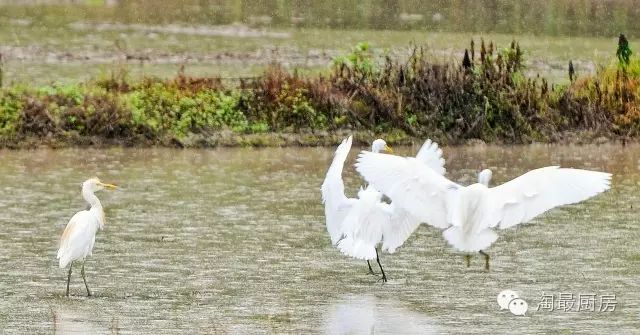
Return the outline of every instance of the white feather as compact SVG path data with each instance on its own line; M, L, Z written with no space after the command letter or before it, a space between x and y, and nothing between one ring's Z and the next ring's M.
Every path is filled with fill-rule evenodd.
M60 268L64 268L72 262L79 259L83 259L91 254L95 241L95 235L98 229L102 229L105 223L104 211L100 202L94 193L105 188L116 188L115 185L101 183L98 178L91 178L83 182L82 191L83 198L90 204L90 209L78 212L72 217L66 226L60 240L60 246L57 255Z
M94 210L79 211L74 215L66 226L60 242L60 247L57 254L59 261L59 268L65 268L71 262L78 259L82 259L91 254L95 240L95 235L100 226L100 220L98 211Z
M448 193L455 192L459 186L434 171L421 161L415 158L409 158L363 151L360 155L356 164L356 169L365 179L390 198L394 204L405 210L418 220L438 228L446 228L450 225L447 219L447 203Z
M489 188L479 183L464 187L454 183L430 169L421 160L367 152L361 152L356 164L357 170L366 180L389 197L393 202L394 207L403 209L419 220L439 228L451 227L443 232L444 238L456 249L467 252L478 251L487 248L497 239L497 235L490 229L496 226L507 228L527 221L555 207L580 202L609 189L611 175L607 173L574 169L563 169L553 166L531 171L509 182L494 188Z
M446 173L445 164L445 160L442 156L443 152L439 147L437 143L427 139L418 152L415 158L421 161L430 168L437 173L443 175Z
M580 202L592 197L609 189L610 185L611 174L602 172L565 168L560 168L556 166L551 166L533 170L502 185L489 189L487 196L492 206L491 220L486 224L492 227L499 224L499 228L503 229L527 222L539 215L555 207Z
M344 184L342 178L342 172L344 164L352 145L352 135L347 139L342 141L336 150L333 160L329 168L321 188L322 197L325 209L325 217L327 229L331 238L332 244L336 244L342 236L342 224L345 217L353 205L356 199L350 199L345 196L344 191Z
M382 250L390 253L394 253L398 247L402 246L404 243L413 233L420 224L420 220L401 207L397 206L392 203L387 210L390 216L390 222L383 226L383 237Z
M390 220L390 215L387 209L388 205L381 202L381 193L370 186L358 193L358 200L353 206L345 218L343 225L343 239L339 241L338 246L339 250L344 254L355 258L369 260L376 259L376 246L382 240L384 227L388 225Z
M344 194L344 184L341 176L344 163L351 147L352 136L341 143L337 149L332 163L328 171L322 186L322 193L325 210L326 224L333 244L337 244L340 251L346 255L360 259L372 260L376 258L376 246L382 242L382 250L392 253L406 241L419 225L421 221L412 213L401 207L387 204L381 201L382 194L371 185L359 192L358 199L349 199ZM441 149L439 149L437 144L428 139L418 153L423 169L440 174L445 172ZM386 147L386 143L382 140L376 140L372 146L373 151ZM435 168L437 172L430 171Z

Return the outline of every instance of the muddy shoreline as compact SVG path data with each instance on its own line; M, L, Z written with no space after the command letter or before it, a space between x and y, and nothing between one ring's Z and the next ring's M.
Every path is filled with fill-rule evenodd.
M391 145L400 146L410 146L421 145L427 138L412 136L401 133L376 134L366 131L356 131L342 130L333 132L278 133L274 132L257 134L240 134L229 131L223 131L206 134L191 134L184 138L166 137L159 140L150 140L142 137L122 139L79 136L75 134L68 134L62 137L29 137L18 139L0 141L0 149L19 150L77 148L112 148L116 147L143 148L161 147L172 148L200 149L244 147L260 148L265 147L333 147L350 135L354 135L354 144L367 147L374 139L383 138ZM514 146L539 144L544 145L599 145L614 144L623 146L627 144L640 143L639 139L614 136L607 136L587 131L567 132L560 134L552 141L542 142L537 141L521 142L510 142L500 141L486 142L481 139L454 140L446 137L438 136L429 137L443 146Z

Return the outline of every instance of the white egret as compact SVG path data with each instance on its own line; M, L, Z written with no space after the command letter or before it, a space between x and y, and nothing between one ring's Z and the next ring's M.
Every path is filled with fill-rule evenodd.
M60 246L57 255L57 259L59 259L59 268L66 268L69 264L68 278L66 292L66 296L69 296L69 288L73 262L77 260L82 260L82 265L81 274L87 291L87 295L92 296L86 281L84 265L86 257L91 255L95 240L95 236L98 229L103 229L105 222L105 217L102 205L94 193L103 189L115 189L116 185L102 183L97 177L86 180L82 185L82 193L83 197L89 204L90 208L86 210L78 212L72 217L66 226L60 241Z
M377 247L382 241L381 250L392 253L406 241L420 223L406 211L393 205L382 202L382 194L370 185L358 192L358 198L347 198L344 193L344 184L341 176L345 160L351 148L352 140L351 136L339 145L321 188L325 211L327 229L331 237L332 244L337 246L341 252L349 256L367 261L370 273L374 273L368 261L375 259L380 267L383 282L387 279L379 259ZM442 153L437 144L427 140L416 156L429 168L441 173L445 172ZM384 140L378 139L372 143L372 152L376 153L383 150L391 151Z
M602 172L557 167L552 166L536 169L499 186L490 188L488 186L492 174L490 170L484 170L479 175L479 183L464 187L457 184L430 169L420 160L408 157L401 157L363 151L359 156L356 166L357 171L370 183L390 198L395 206L401 207L420 220L437 227L447 228L443 233L444 238L453 248L466 253L478 252L485 256L485 268L489 270L489 255L484 252L498 237L493 228L503 229L527 222L539 215L555 207L580 202L610 189L611 174ZM467 266L471 255L467 254Z

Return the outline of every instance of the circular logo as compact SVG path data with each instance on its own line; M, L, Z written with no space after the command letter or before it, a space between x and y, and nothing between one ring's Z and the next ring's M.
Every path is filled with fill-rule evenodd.
M499 305L501 310L504 310L509 308L509 302L514 299L519 297L519 295L515 292L511 290L503 290L503 291L499 293L497 297L497 301Z
M512 314L520 316L524 316L526 312L528 309L528 303L524 300L520 298L515 298L509 302L508 308Z

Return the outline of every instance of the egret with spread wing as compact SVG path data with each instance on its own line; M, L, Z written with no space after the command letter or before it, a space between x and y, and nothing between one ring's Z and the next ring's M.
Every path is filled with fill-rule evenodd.
M553 166L536 169L497 187L488 187L492 175L490 170L484 170L479 175L479 183L464 187L453 182L429 168L420 160L408 157L401 157L363 151L359 156L356 166L357 171L371 184L390 198L395 206L401 207L419 220L437 227L446 228L443 235L447 242L457 250L468 253L478 252L485 256L485 268L489 270L489 255L483 251L496 241L498 235L494 232L494 228L505 229L531 220L535 217L555 207L577 203L610 189L611 174L602 172L564 168Z
M347 198L344 193L344 184L342 178L342 172L343 166L352 144L352 136L341 143L336 152L321 189L325 210L327 229L331 237L332 244L336 245L341 252L349 256L367 261L370 273L374 273L368 261L375 259L380 267L383 282L387 280L386 276L380 262L377 247L381 242L381 250L392 253L405 242L417 227L420 222L407 211L392 204L388 204L382 201L382 194L370 185L358 191L358 198ZM441 150L437 144L427 140L416 157L435 173L445 173ZM372 143L372 152L376 153L383 150L391 151L383 140L379 139Z
M85 258L91 255L95 240L95 236L98 229L102 229L105 223L105 217L102 205L94 193L103 189L115 189L116 185L102 183L98 178L92 178L85 181L82 185L82 193L83 197L90 205L89 209L78 212L71 218L64 231L61 237L59 249L57 255L59 262L59 267L62 268L69 266L66 294L69 297L69 286L71 277L73 261L82 260L81 276L82 276L88 296L92 296L86 281L84 266Z

